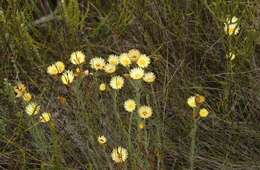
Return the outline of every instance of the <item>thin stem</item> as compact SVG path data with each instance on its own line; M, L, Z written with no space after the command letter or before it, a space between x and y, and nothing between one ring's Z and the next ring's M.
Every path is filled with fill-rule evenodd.
M195 150L196 148L196 141L197 127L197 123L196 119L193 119L193 126L191 132L191 139L190 154L190 169L193 170L194 168L194 162L196 157L195 153L196 154Z

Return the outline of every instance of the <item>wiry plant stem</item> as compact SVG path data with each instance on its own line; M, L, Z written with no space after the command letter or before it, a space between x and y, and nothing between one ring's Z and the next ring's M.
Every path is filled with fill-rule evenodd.
M191 135L191 139L190 154L190 170L193 170L194 168L195 154L196 154L195 149L196 151L196 141L197 127L197 123L196 119L193 119L193 126L191 130L190 137Z

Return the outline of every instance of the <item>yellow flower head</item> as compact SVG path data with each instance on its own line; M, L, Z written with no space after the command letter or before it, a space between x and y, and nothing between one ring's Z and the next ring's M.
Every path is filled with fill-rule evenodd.
M125 110L129 112L133 112L135 110L136 106L136 104L134 100L130 99L129 99L124 102L124 106Z
M119 64L119 57L116 55L109 55L108 60L109 65L110 64L117 65Z
M61 79L63 84L68 85L72 83L74 79L74 75L73 71L69 70L66 71L62 74Z
M200 117L204 117L203 118L208 116L208 110L204 108L203 108L201 109L200 109L199 113Z
M138 126L140 130L141 129L144 129L145 125L146 124L142 121L143 122L140 122Z
M91 68L97 70L102 70L104 68L105 64L105 60L103 58L99 57L94 57L96 58L92 58L90 61Z
M38 103L33 102L29 103L25 108L25 111L29 116L38 114L38 113L40 109L40 105L36 104Z
M121 89L123 87L124 83L124 78L120 76L115 76L111 78L110 82L110 86L114 89Z
M70 57L71 64L72 63L75 65L79 65L85 62L85 57L84 53L80 51L75 51L77 52L73 52Z
M128 153L126 149L120 146L118 147L113 149L112 153L111 154L112 160L113 160L117 163L121 163L125 161L126 161L127 157L128 157Z
M110 64L106 64L104 67L104 71L109 74L111 74L115 72L116 70L116 65Z
M129 49L128 56L132 62L136 62L139 58L141 54L139 50L135 49L131 49L130 51Z
M107 142L107 138L106 137L102 135L103 136L98 136L98 139L97 140L99 144L105 144Z
M197 107L195 98L197 97L194 96L192 96L187 99L187 103L190 107L194 108Z
M23 95L26 91L26 86L24 84L20 83L18 83L14 88L15 94L16 92L16 97L20 97L23 96Z
M141 118L146 119L152 116L153 112L151 107L149 106L144 105L142 106L138 109L138 113Z
M51 118L51 114L48 112L44 112L44 114L43 112L39 118L39 121L43 123L45 123L49 122Z
M144 74L143 80L147 83L151 83L155 81L156 77L154 73L152 72L148 72Z
M233 52L229 52L226 56L226 58L230 60L231 61L235 59L236 57L236 56Z
M32 97L32 95L28 92L27 92L22 95L24 96L22 96L24 101L27 102L31 101Z
M105 91L106 89L106 84L105 83L101 83L99 86L99 90L101 91Z
M238 34L240 29L238 25L238 18L235 16L231 17L229 17L227 18L225 23L224 24L224 30L226 34L230 36L232 35L236 35Z
M134 68L130 70L130 77L133 79L137 80L141 79L144 75L144 70L141 68Z
M119 60L120 64L124 66L125 67L127 67L131 65L131 62L130 58L129 58L127 53L123 53L119 56Z
M51 64L51 65L47 67L47 73L51 75L56 75L63 72L65 68L65 66L63 62L59 61L55 62L57 63Z
M149 66L150 62L151 62L149 57L148 57L144 54L142 54L137 61L137 65L142 68L145 68Z

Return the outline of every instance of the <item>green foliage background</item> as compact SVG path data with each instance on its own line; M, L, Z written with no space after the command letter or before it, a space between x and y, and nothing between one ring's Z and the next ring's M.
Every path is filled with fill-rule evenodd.
M206 106L211 111L207 118L199 121L196 139L196 148L195 169L211 170L226 169L252 170L260 168L260 76L259 71L260 41L259 36L260 4L258 0L124 0L67 0L55 2L54 0L2 0L0 4L0 149L0 169L165 169L189 169L190 143L190 132L192 127L191 110L186 104L186 98L197 93L206 96ZM99 79L90 77L77 81L69 91L59 82L54 82L46 72L47 65L57 60L63 60L68 66L70 53L80 49L87 55L87 62L94 56L107 57L110 53L119 54L135 47L152 58L151 70L156 73L157 79L152 88L144 86L141 95L141 101L151 104L154 109L154 116L149 120L140 142L133 140L134 149L130 151L129 158L126 163L117 165L109 158L112 148L119 145L126 147L128 142L123 129L128 126L128 116L125 112L121 114L121 121L112 112L110 94L102 95L98 91ZM15 98L12 87L18 81L24 82L42 106L53 113L53 124L38 124L25 113L23 103ZM241 29L238 36L227 37L224 33L223 26L226 16L238 16ZM136 96L130 87L125 92L118 95L117 104L122 111L122 101ZM99 134L107 135L109 143L105 146L99 146L96 140ZM236 52L236 58L233 62L226 61L227 48ZM63 106L56 101L59 95L66 96L67 101ZM138 132L136 126L132 135ZM103 77L102 81L109 80Z

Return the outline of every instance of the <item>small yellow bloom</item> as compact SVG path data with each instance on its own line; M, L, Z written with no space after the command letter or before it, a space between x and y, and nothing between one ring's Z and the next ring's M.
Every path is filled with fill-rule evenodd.
M105 144L107 142L107 138L106 137L102 135L103 136L98 136L98 139L97 140L99 144Z
M229 17L227 18L225 23L224 24L224 30L226 34L230 36L232 35L236 35L238 34L240 29L238 25L238 18L235 16L231 17Z
M129 112L133 112L135 110L136 106L136 104L134 100L130 99L129 99L124 102L124 106L125 110Z
M138 113L141 118L146 119L152 116L153 112L151 107L149 106L144 105L142 106L138 109Z
M16 92L16 97L20 97L23 96L23 95L26 91L26 86L24 84L20 83L18 83L14 88L15 94Z
M143 80L147 83L151 83L155 81L156 77L154 73L152 72L148 72L144 74Z
M45 123L49 122L51 118L51 114L49 112L46 112L42 113L42 114L39 118L40 120L39 121L43 123Z
M201 109L200 109L199 113L200 117L204 117L203 118L208 116L208 112L209 113L207 109L203 108Z
M73 71L69 70L66 71L62 74L61 79L63 84L68 85L72 83L74 79L74 75Z
M226 58L230 60L231 61L235 59L236 57L236 56L233 52L229 52L226 56Z
M57 63L51 64L51 65L47 67L47 73L51 75L56 75L63 72L65 68L65 66L63 62L59 61L55 62Z
M75 65L79 65L85 62L85 57L84 53L80 51L75 51L77 52L73 52L70 57L71 64L72 63Z
M116 55L109 55L108 60L109 65L110 64L117 65L119 64L119 57Z
M57 70L58 70L58 73L62 73L65 69L65 64L63 62L59 61L58 61L53 65L55 65Z
M27 92L23 94L23 99L26 103L27 102L31 101L32 97L32 95L28 92Z
M120 76L115 76L111 78L110 82L110 86L114 89L121 89L123 87L124 83L124 78Z
M47 73L51 75L57 75L58 73L58 71L55 65L53 64L47 67Z
M99 90L101 91L105 91L106 89L106 84L105 83L101 83L99 86Z
M116 65L110 64L106 64L104 68L104 71L109 74L111 74L115 72L116 70Z
M91 68L97 70L102 70L104 68L105 64L105 60L103 58L99 57L94 57L96 58L92 58L90 61Z
M189 97L187 100L187 104L191 107L193 108L197 107L196 103L196 99L195 101L196 97L194 96Z
M33 102L29 103L25 108L25 111L29 116L38 114L38 113L40 109L40 105L36 104L38 103Z
M112 153L111 154L112 160L113 160L117 163L121 163L125 161L126 161L127 157L128 157L128 153L126 149L120 146L118 147L113 149Z
M131 65L131 62L130 58L129 58L127 53L123 53L119 56L119 60L120 64L124 66L125 67L127 67Z
M144 129L145 125L146 124L142 121L143 122L140 122L138 126L140 130L141 129Z
M144 70L141 68L134 68L130 70L130 77L133 79L137 80L141 79L144 75Z
M142 54L137 61L137 65L142 68L145 68L149 66L150 62L151 62L149 57L148 57L144 54Z
M130 51L129 49L128 56L132 62L136 62L139 58L141 54L139 50L135 49L131 49Z

